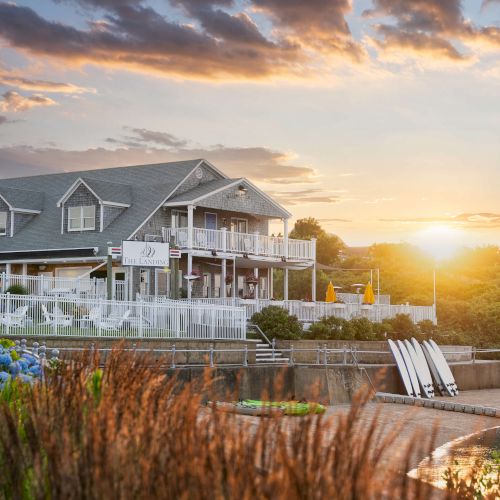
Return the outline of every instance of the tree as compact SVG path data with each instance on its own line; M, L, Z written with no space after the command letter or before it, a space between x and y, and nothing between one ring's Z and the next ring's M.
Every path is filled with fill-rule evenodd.
M338 236L327 233L320 225L318 220L312 217L297 220L292 231L289 234L290 238L296 239L311 240L313 237L317 239L316 249L317 261L322 264L331 265L338 261L340 251L345 248L345 244Z

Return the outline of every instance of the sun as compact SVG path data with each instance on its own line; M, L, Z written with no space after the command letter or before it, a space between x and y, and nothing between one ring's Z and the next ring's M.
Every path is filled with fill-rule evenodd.
M415 233L413 239L414 243L437 260L444 260L453 257L463 245L463 231L458 228L444 224L433 224Z

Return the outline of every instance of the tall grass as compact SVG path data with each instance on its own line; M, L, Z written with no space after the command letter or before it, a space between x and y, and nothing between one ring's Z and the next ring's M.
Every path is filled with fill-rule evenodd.
M98 369L99 359L88 351L71 364L58 366L42 384L18 392L15 398L5 398L0 404L0 491L5 498L98 499L226 498L313 499L429 498L428 487L420 483L410 483L406 476L414 446L396 455L393 445L400 429L394 422L384 423L378 413L370 417L364 411L371 394L365 390L358 394L348 412L330 417L323 416L272 418L245 417L217 411L201 404L211 393L210 372L202 384L179 383L175 378L167 379L160 366L161 360L156 362L116 350L109 355L102 371Z

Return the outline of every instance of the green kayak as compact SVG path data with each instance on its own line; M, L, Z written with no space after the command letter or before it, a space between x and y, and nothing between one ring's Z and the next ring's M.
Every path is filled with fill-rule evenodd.
M236 404L244 408L263 409L279 409L286 415L294 415L299 416L311 414L323 414L327 409L322 405L318 403L308 402L290 401L274 402L270 401L252 400L247 399Z

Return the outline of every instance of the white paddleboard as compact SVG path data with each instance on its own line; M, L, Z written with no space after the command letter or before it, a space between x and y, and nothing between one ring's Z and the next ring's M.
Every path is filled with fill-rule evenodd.
M410 342L417 357L418 357L420 369L423 377L425 378L426 384L427 389L431 397L435 397L435 392L432 375L428 365L428 363L421 346L415 338L412 338Z
M410 355L406 347L402 341L398 340L397 344L400 350L406 366L410 377L411 383L413 387L415 397L421 397L420 387L417 375Z
M430 354L428 352L424 344L423 343L420 347L425 358L427 362L429 368L432 374L432 377L434 380L435 385L440 395L446 395L447 393L442 381L439 373Z
M420 386L423 393L428 399L434 396L432 381L427 376L425 369L421 364L421 362L412 344L408 340L404 340L404 344L410 356L413 363Z
M436 353L441 362L443 368L447 375L448 382L449 382L456 395L458 394L458 388L454 378L453 374L443 353L435 341L431 339L429 343Z
M388 341L389 347L395 359L397 367L402 379L406 391L409 396L414 396L414 393L410 378L405 364L401 354L398 348L394 342L389 339Z
M446 393L451 396L456 395L453 389L450 385L445 372L436 353L431 345L425 340L423 343L424 354L425 353L430 365L432 360L434 367L437 372L443 388L443 394Z

